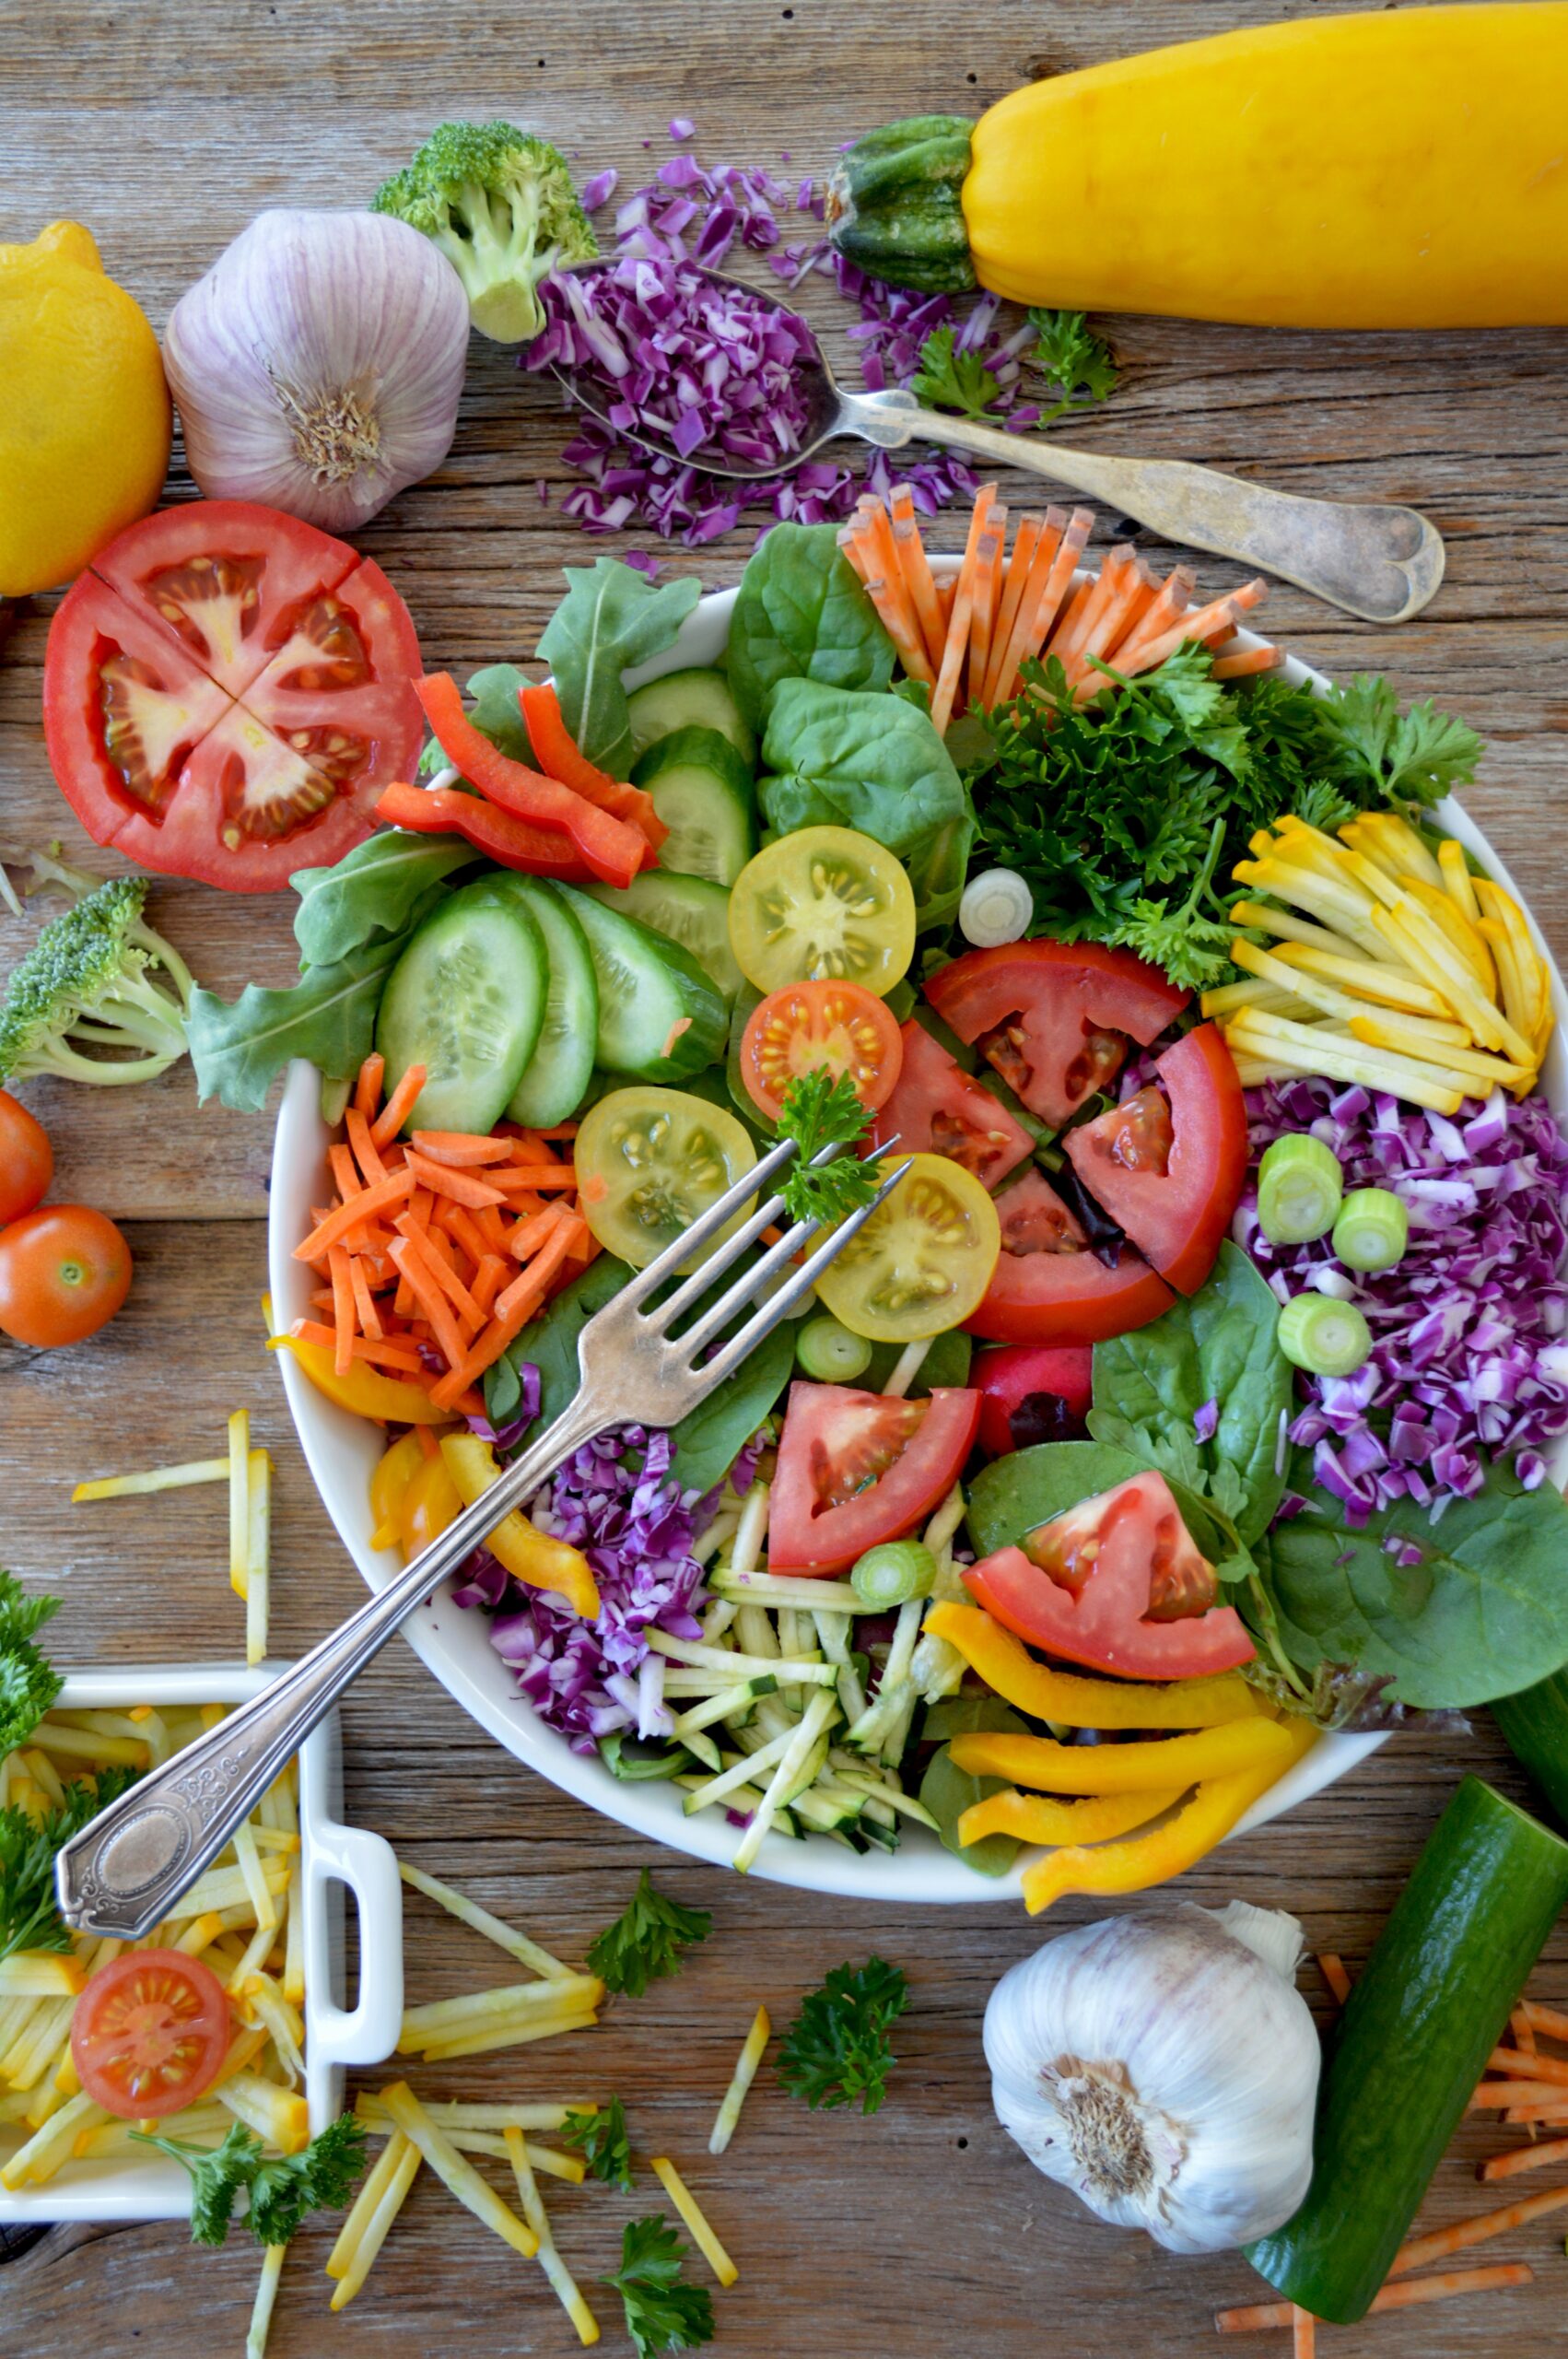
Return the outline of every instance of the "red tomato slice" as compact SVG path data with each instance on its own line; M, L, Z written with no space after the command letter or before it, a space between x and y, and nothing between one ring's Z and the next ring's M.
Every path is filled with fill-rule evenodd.
M196 502L147 518L114 541L69 591L51 626L44 685L45 737L57 780L89 835L150 868L250 892L280 888L299 866L331 864L369 832L381 786L412 771L424 732L413 682L421 662L411 617L380 568L313 527L245 502Z
M1240 1198L1247 1163L1247 1125L1242 1088L1232 1059L1216 1025L1204 1023L1164 1052L1154 1062L1160 1086L1149 1086L1124 1104L1068 1133L1063 1144L1080 1180L1171 1285L1185 1295L1194 1293L1206 1280Z
M1092 1398L1092 1351L1089 1346L1013 1344L981 1351L972 1362L971 1376L982 1400L978 1431L979 1446L993 1457L1044 1442L1082 1438Z
M1013 1117L913 1017L902 1027L902 1064L896 1084L872 1129L874 1142L883 1144L896 1134L904 1152L933 1152L955 1162L992 1189L1033 1152L1033 1140Z
M895 1020L883 1001L852 981L814 980L787 985L763 998L746 1021L741 1049L741 1073L750 1097L770 1121L778 1121L785 1090L793 1079L825 1065L836 1080L848 1074L862 1105L872 1111L884 1106L899 1079L906 1046Z
M202 1961L172 1949L128 1951L92 1976L74 2006L71 2035L72 2056L85 2093L97 2104L123 2119L155 2118L175 2112L197 2100L217 2077L231 2036L228 2000L216 1974Z
M1062 1128L1087 1098L1115 1077L1126 1057L1129 1037L1146 1046L1166 1028L1191 997L1153 968L1126 950L1033 940L966 954L930 978L926 994L951 1027L966 1043L976 1044L1024 1105L1053 1128Z
M1164 1475L1150 1471L1074 1508L1028 1535L1023 1547L1003 1548L963 1576L978 1602L1019 1637L1047 1653L1125 1677L1168 1681L1225 1672L1253 1659L1254 1644L1235 1610L1209 1602L1218 1592L1212 1570L1189 1536Z
M905 1536L934 1509L957 1478L973 1444L980 1406L979 1394L967 1389L937 1389L926 1400L897 1400L842 1386L795 1381L790 1388L772 1496L768 1546L770 1567L778 1572L822 1576L845 1569L870 1547Z
M1174 1297L1164 1283L1129 1245L1123 1245L1117 1266L1109 1267L1089 1250L1081 1224L1037 1168L1030 1168L997 1197L1002 1248L987 1296L965 1325L968 1332L995 1341L1046 1345L1085 1345L1144 1327L1171 1307Z

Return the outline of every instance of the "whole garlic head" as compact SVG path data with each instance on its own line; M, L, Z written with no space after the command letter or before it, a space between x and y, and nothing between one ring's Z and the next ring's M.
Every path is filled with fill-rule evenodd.
M1313 2127L1320 2060L1317 2033L1293 1980L1303 1942L1294 1919L1235 1902L1218 1915L1188 1905L1169 1917L1113 1919L1061 1935L1011 1969L991 1994L983 2033L998 2118L1038 2169L1071 2189L1106 2221L1145 2228L1161 2246L1185 2253L1229 2248L1280 2227L1300 2206L1311 2179Z

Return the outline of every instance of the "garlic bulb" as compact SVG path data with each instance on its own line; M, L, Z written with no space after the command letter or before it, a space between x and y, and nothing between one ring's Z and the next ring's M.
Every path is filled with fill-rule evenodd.
M1293 1984L1303 1936L1293 1918L1234 1902L1219 1915L1188 1905L1170 1917L1113 1919L1061 1935L1011 1969L991 1993L983 2035L998 2118L1037 2168L1071 2188L1104 2220L1145 2228L1159 2244L1182 2253L1228 2248L1276 2229L1297 2210L1308 2189L1320 2048L1309 2011Z
M400 488L428 475L451 449L469 345L468 305L460 278L437 248L404 222L368 213L277 209L261 213L176 305L165 330L164 357L192 473L205 495L266 503L328 530L351 532L378 512Z
M959 904L958 923L965 939L977 947L1000 946L1022 938L1033 919L1033 892L1023 876L1014 870L1000 867L982 872L966 884Z

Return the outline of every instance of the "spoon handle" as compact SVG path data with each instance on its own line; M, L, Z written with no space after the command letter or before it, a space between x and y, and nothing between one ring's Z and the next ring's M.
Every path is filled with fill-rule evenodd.
M1445 548L1429 520L1407 506L1339 502L1279 492L1214 470L1180 461L1127 458L1071 449L1052 440L1003 432L972 420L920 408L907 393L844 397L839 426L887 449L922 440L1045 475L1099 500L1184 546L1259 566L1363 620L1388 625L1408 620L1427 605L1443 580Z

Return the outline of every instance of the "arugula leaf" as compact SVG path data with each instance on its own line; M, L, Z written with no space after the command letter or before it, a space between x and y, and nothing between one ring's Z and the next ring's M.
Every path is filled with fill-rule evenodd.
M655 1890L648 1870L644 1869L634 1898L621 1917L598 1935L588 1951L588 1969L601 1978L610 1991L640 1998L650 1981L679 1972L685 1948L707 1939L713 1920L709 1912L687 1908Z
M591 2173L604 2183L630 2192L634 2185L629 2140L621 2099L615 2094L596 2115L569 2110L559 2132L563 2144L580 2152Z
M403 935L437 886L477 857L471 847L456 837L425 836L402 829L383 829L364 840L332 866L302 869L288 880L300 900L293 923L303 967L332 967L365 945Z
M53 1880L54 1860L60 1848L135 1781L138 1773L126 1766L103 1767L96 1776L66 1783L64 1801L37 1823L18 1806L0 1808L0 1962L20 1950L69 1953L75 1939L58 1912Z
M788 522L774 525L746 564L731 616L728 646L728 676L741 709L754 728L760 728L767 699L781 679L797 676L851 690L886 690L891 680L895 650L860 578L837 545L837 527L832 524L803 526Z
M1043 414L1038 423L1042 428L1071 409L1083 409L1108 397L1119 381L1119 370L1108 344L1088 329L1084 312L1033 307L1026 312L1029 323L1036 331L1036 344L1024 357L1024 366L1038 372L1059 390L1056 405Z
M60 1608L61 1599L45 1593L29 1595L11 1573L0 1568L0 1757L24 1743L57 1697L63 1683L34 1641L35 1635Z
M193 2179L192 2238L194 2243L225 2244L239 2193L249 2194L246 2226L262 2246L287 2244L312 2210L345 2208L365 2164L366 2130L355 2116L346 2113L333 2122L298 2155L264 2159L260 2138L240 2123L232 2124L219 2147L207 2148L166 2136L132 2131L132 2136L179 2161Z
M537 768L519 699L521 688L530 684L528 675L514 664L501 663L486 666L468 676L466 692L474 701L467 717L488 739L510 757Z
M621 2269L613 2276L600 2281L622 2294L626 2328L640 2358L694 2349L712 2340L714 2329L711 2297L706 2288L685 2283L681 2269L687 2248L662 2215L651 2215L625 2224Z
M402 934L363 944L336 963L310 968L293 988L273 990L251 984L231 1005L205 989L195 990L185 1024L200 1103L216 1095L226 1107L259 1111L277 1072L296 1057L307 1058L330 1080L350 1082L373 1045L375 1020L387 978L408 937Z
M567 728L586 758L620 779L628 776L632 760L631 727L624 675L670 649L701 594L700 583L690 576L654 585L637 570L617 560L600 557L591 569L566 568L567 594L549 621L537 647L538 657L551 666Z
M925 406L957 411L977 418L985 416L1000 392L999 381L977 350L955 347L956 330L951 325L933 329L921 344L917 371L909 382L909 389Z
M902 1971L873 1956L859 1968L845 1964L830 1971L820 1989L807 1995L780 2048L778 2070L782 2084L813 2109L838 2107L860 2100L862 2115L876 2113L884 2100L887 2074L896 2060L889 2042L890 2026L908 2007L908 1988Z
M825 1064L791 1079L783 1092L777 1127L780 1136L796 1138L800 1148L778 1191L792 1222L813 1219L831 1226L872 1199L883 1175L851 1153L814 1168L812 1158L833 1143L857 1148L867 1133L871 1119L847 1074L835 1077Z

